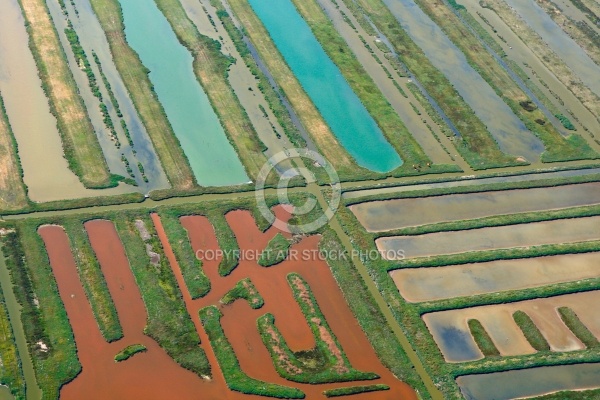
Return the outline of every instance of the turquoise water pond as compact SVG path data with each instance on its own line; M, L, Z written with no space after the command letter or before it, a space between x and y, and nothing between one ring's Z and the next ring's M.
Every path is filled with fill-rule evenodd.
M251 6L266 28L287 63L339 141L355 160L361 166L377 172L388 172L402 165L402 160L386 139L378 126L347 82L337 67L329 58L313 34L310 28L295 8L291 0L248 0Z
M180 44L166 19L153 1L137 0L121 1L126 37L129 44L139 55L143 64L151 71L149 76L159 100L163 106L168 118L190 164L198 183L203 186L222 186L240 184L249 181L242 164L227 137L203 89L197 80L192 67L193 59L189 51Z

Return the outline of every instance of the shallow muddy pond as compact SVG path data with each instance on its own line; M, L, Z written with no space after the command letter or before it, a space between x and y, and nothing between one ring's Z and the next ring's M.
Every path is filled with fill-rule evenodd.
M393 270L390 274L403 297L410 302L434 301L450 298L537 287L552 284L594 278L600 276L600 253L585 253L542 257L526 259L500 260L483 263L467 264L443 267Z
M600 239L600 216L582 218L547 221L525 224L512 225L459 231L441 232L415 236L404 236L380 238L376 240L377 246L385 258L402 249L406 258L412 258L469 252L534 246L552 244L572 243Z
M495 215L501 215L566 208L600 203L600 183L587 183L582 184L554 187L462 194L455 194L422 198L413 198L379 201L356 204L349 207L363 226L370 232L377 232L441 222L454 221L479 218Z
M503 304L483 306L429 313L423 315L423 319L443 354L447 362L460 362L476 360L482 357L473 338L470 333L467 323L471 319L479 320L502 355L508 355L531 354L533 350L512 318L513 313L517 311L523 311L529 316L547 341L552 351L561 352L579 350L586 348L562 321L556 309L565 306L571 308L577 315L581 321L596 337L600 338L597 304L600 300L600 291L593 291ZM447 332L456 332L460 335L461 341L453 341L448 339ZM499 319L504 322L498 324Z
M469 64L464 54L454 45L437 25L411 0L383 0L402 26L430 60L434 66L444 74L489 130L498 143L502 151L513 156L521 156L531 162L537 161L544 148L542 142L531 133L512 111L479 74Z
M28 195L31 200L41 202L124 193L132 191L131 187L123 186L106 190L87 190L68 166L63 154L61 139L56 127L57 122L50 112L48 101L42 89L36 65L28 46L28 37L21 12L17 0L0 1L0 13L2 20L0 27L0 87L9 119L18 145L20 158L24 174L24 181L28 188Z
M562 30L542 8L533 1L511 0L505 0L522 18L525 22L539 34L543 41L547 43L555 53L559 55L562 60L582 81L587 86L598 95L600 95L600 67L593 62L581 47Z
M378 172L391 171L402 164L402 160L385 138L376 123L351 88L337 67L329 58L313 34L309 26L301 17L290 0L269 1L265 0L249 0L250 4L266 28L285 60L340 142L353 157L359 165Z
M561 391L591 389L600 387L600 363L592 363L588 364L582 364L542 367L486 374L461 376L456 380L463 394L467 400L505 400L538 396Z
M249 180L242 164L227 137L206 95L197 79L192 67L193 57L179 42L167 20L154 3L141 0L121 1L127 41L139 55L143 63L150 71L149 76L159 99L188 159L199 184L205 186L223 186L245 183Z

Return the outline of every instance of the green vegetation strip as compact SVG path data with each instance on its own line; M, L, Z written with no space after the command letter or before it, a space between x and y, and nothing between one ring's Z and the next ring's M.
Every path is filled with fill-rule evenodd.
M0 289L0 358L1 362L0 367L0 384L7 386L16 399L25 399L25 382L21 367L21 363L16 344L7 309L3 292ZM0 251L0 258L4 256Z
M295 299L303 313L316 341L316 348L319 354L324 358L325 364L334 369L346 372L336 377L332 376L330 370L325 373L331 381L350 380L359 380L378 379L378 374L362 372L353 369L346 355L337 339L328 324L325 317L322 313L308 284L301 276L295 273L290 273L287 277L288 282L292 290ZM337 351L331 349L336 347Z
M342 388L333 389L324 391L323 394L327 397L335 397L351 395L372 392L376 391L389 390L389 386L382 384L378 384L378 385L358 386Z
M521 311L516 311L513 315L514 320L522 331L525 336L527 340L535 350L540 351L549 351L550 347L547 341L541 333L535 324L529 316L525 312Z
M147 349L144 345L140 344L134 344L126 347L114 356L115 362L119 362L124 361L128 359L138 353L147 351Z
M437 196L452 194L479 193L485 192L506 190L525 189L547 187L554 187L582 183L595 182L600 181L600 174L581 175L583 176L551 178L539 180L515 182L504 182L488 184L476 184L468 186L461 186L418 190L377 194L354 198L346 199L344 203L348 205L363 203L372 201L376 201L407 198L415 198Z
M266 248L262 252L257 263L263 267L267 267L275 265L283 261L287 258L291 244L289 240L284 237L281 233L279 233L269 241Z
M210 365L203 350L199 345L200 341L194 325L186 309L180 290L151 221L147 215L118 214L113 216L120 237L125 247L131 268L141 292L148 314L148 323L144 332L151 337L181 366L201 376L210 376ZM138 219L143 222L151 237L145 243L140 236L134 221ZM147 244L160 258L156 265L152 264L146 249Z
M300 399L305 398L305 394L297 389L261 381L251 378L242 371L235 353L224 332L220 322L222 314L215 306L208 306L199 311L199 315L203 326L208 336L218 362L225 378L226 383L231 390L247 394L252 394L269 397L293 399Z
M224 255L218 267L219 276L227 276L239 265L239 247L233 231L232 231L223 214L216 212L212 212L208 216L215 229L215 233L218 241L219 247L224 253Z
M184 9L178 0L155 0L159 8L168 20L180 42L189 50L194 58L193 66L198 80L203 87L232 145L236 150L251 178L256 178L266 159L263 153L267 148L260 140L246 113L229 82L228 77L229 68L235 60L224 55L221 51L221 44L217 41L200 34L197 28L188 17Z
M500 356L500 353L487 332L479 320L472 319L468 321L468 326L471 333L478 347L481 351L486 357L493 357Z
M87 235L80 221L71 221L59 221L69 237L73 254L75 259L80 279L100 330L104 338L109 342L117 340L123 337L123 332L118 317L117 312L108 289L103 273L92 248Z
M561 307L557 309L562 320L565 324L586 347L590 349L599 347L600 343L598 340L590 331L581 321L577 315L571 308L567 307Z
M188 162L167 118L164 110L158 100L148 76L149 71L141 62L138 56L131 48L126 41L121 8L118 0L90 0L93 9L107 37L113 60L152 142L159 159L172 186L179 190L189 190L195 185L195 179Z
M36 232L40 222L29 220L18 223L17 233L10 233L2 238L7 259L6 263L11 275L15 296L22 308L21 317L26 338L33 363L39 387L43 392L43 399L57 399L62 386L76 377L82 371L78 359L72 330L57 287L42 239ZM44 305L39 308L37 304ZM43 349L42 344L48 348Z
M160 218L174 253L176 257L189 292L192 299L203 297L210 292L211 287L211 283L202 268L202 261L198 259L192 247L186 231L182 226L179 220L179 215L173 213L168 210L160 211Z
M408 130L400 118L356 57L346 42L338 32L319 5L315 0L292 0L299 12L307 22L315 36L329 57L338 67L354 91L381 129L387 139L399 153L404 163L402 168L412 169L412 165L425 165L430 161Z
M249 278L246 278L241 280L229 291L221 298L220 302L226 305L232 304L235 300L242 299L246 300L252 309L257 309L261 308L264 304L264 300L254 285Z
M23 182L23 173L18 153L18 146L8 119L1 93L0 94L0 165L3 171L0 177L0 210L10 209L11 210L25 208L28 204L28 200L26 194L26 188Z
M43 88L48 98L52 114L56 117L63 144L64 152L70 168L81 180L87 188L103 188L116 186L119 181L110 175L103 153L72 74L68 66L66 56L62 48L55 28L52 22L46 3L42 0L19 0L22 9L30 39L29 45L37 65Z
M499 147L485 126L444 75L434 67L424 53L414 42L381 0L358 0L355 4L354 0L343 0L365 29L370 28L369 24L361 15L365 12L377 28L386 36L393 46L400 59L414 75L461 133L461 138L455 140L455 147L472 168L479 170L519 164L515 159L504 154L500 151Z

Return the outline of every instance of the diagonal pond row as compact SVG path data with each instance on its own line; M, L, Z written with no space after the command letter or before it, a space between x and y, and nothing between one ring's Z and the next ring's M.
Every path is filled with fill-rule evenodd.
M168 22L153 1L135 0L128 0L121 3L127 41L138 54L143 63L150 71L149 76L155 90L199 184L203 186L223 186L241 184L249 181L243 166L227 137L214 111L206 94L197 80L192 67L193 59L188 50L181 45Z
M383 0L404 29L430 60L434 66L444 74L485 125L499 145L503 152L516 156L520 156L531 162L537 161L544 148L542 142L532 134L506 104L468 62L464 54L449 40L440 27L429 18L413 0Z
M340 142L359 165L377 172L388 172L402 165L402 160L385 138L375 122L336 66L329 58L311 31L310 27L302 18L289 0L270 1L266 0L248 0L251 6L264 25L275 44L294 74Z

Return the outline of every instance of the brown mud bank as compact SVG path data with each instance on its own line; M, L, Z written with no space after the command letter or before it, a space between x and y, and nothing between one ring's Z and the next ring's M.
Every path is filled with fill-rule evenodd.
M275 323L292 351L311 350L315 345L315 339L287 281L287 274L294 272L300 274L310 287L322 312L353 368L378 374L381 378L370 382L388 384L391 390L360 395L366 399L409 399L416 398L412 388L398 380L382 365L349 308L326 263L317 256L320 236L305 237L290 248L298 257L290 257L281 263L268 268L259 266L255 257L242 257L237 267L226 277L220 276L218 270L222 257L211 257L219 248L214 229L209 220L202 216L187 216L181 218L181 223L188 232L192 247L197 255L203 256L202 267L211 283L211 291L204 297L192 301L161 224L159 216L154 214L152 218L183 293L187 308L193 318L213 369L215 383L225 386L224 378L219 368L208 338L198 319L198 310L210 305L216 305L223 314L221 324L243 371L252 378L282 385L295 387L303 391L309 399L324 398L323 390L366 383L334 383L319 385L293 383L280 377L275 369L269 352L265 346L256 326L257 318L267 313L273 314ZM272 227L265 232L259 230L250 212L244 211L233 211L226 214L226 219L234 234L242 255L259 254L276 234L281 233L289 239L290 235ZM256 310L251 309L246 301L237 301L230 305L223 305L219 300L243 278L249 278L264 300L264 306ZM287 220L290 216L283 207L277 207L276 212L279 218ZM239 398L228 391L224 398Z

